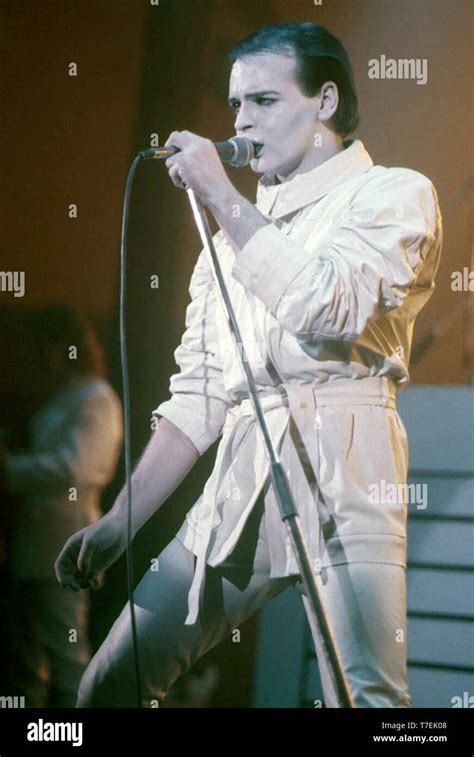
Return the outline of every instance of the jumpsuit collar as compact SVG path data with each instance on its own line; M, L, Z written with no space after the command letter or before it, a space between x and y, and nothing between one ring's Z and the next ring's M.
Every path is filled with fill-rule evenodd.
M281 183L275 183L275 176L266 174L259 180L257 188L257 208L265 215L270 215L274 218L281 218L319 200L339 185L348 180L364 173L373 166L373 162L360 139L344 141L345 149L310 171L298 174L288 181Z

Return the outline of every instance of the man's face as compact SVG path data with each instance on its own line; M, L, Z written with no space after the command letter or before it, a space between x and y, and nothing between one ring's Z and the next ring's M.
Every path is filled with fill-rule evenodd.
M232 67L229 86L229 105L236 114L235 129L237 135L246 137L263 146L251 162L251 169L259 173L275 174L283 180L298 172L298 168L306 155L314 149L314 138L318 120L317 115L318 97L309 98L302 93L296 78L296 61L294 56L268 53L245 56L237 60Z

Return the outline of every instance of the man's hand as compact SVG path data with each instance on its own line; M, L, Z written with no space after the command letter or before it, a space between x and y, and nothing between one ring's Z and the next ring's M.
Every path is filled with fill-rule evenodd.
M60 584L77 592L81 589L91 588L95 590L101 587L104 579L103 574L122 554L126 548L126 537L125 528L121 520L112 513L107 513L102 518L77 532L68 539L56 560L54 566L57 579Z
M199 196L201 200L210 210L236 253L241 249L257 230L270 223L253 205L238 192L227 176L213 143L188 131L172 133L165 144L166 147L173 146L179 147L181 151L166 160L166 165L173 183L180 188L191 187Z
M166 160L166 165L173 183L180 188L190 187L198 194L202 202L207 205L212 204L215 200L235 190L226 173L213 143L209 140L187 131L176 131L171 134L166 142L165 147L173 146L178 147L180 151Z

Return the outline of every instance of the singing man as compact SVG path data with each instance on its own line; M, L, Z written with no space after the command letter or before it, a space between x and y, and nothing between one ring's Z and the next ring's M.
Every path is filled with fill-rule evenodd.
M408 458L407 434L396 409L396 392L407 380L414 319L431 296L441 248L441 221L436 192L430 180L415 170L375 166L361 140L349 138L358 125L358 103L350 60L341 42L325 28L308 22L281 24L260 29L232 47L229 98L236 135L250 138L256 150L250 167L259 177L255 205L233 186L211 141L188 131L171 133L166 144L180 148L166 163L174 185L192 188L220 225L214 242L273 442L288 479L326 613L332 627L355 707L411 707L407 676L406 599L406 500L381 504L369 494L375 485L406 483ZM132 476L134 534L159 509L210 445L220 438L212 474L178 532L139 582L134 595L143 681L143 706L164 698L173 682L267 601L291 585L308 604L293 549L278 510L263 443L206 251L201 251L192 274L184 335L174 355L180 371L170 377L170 396L153 411L159 422ZM130 613L126 604L82 678L76 707L117 707L136 706ZM124 487L108 515L69 539L56 562L57 579L75 590L88 585L125 550L126 492ZM341 707L317 629L312 627L326 707Z

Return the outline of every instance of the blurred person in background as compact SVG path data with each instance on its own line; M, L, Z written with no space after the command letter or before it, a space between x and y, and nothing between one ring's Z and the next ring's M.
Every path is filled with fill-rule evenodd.
M102 514L100 507L101 493L114 477L123 442L123 419L120 399L106 379L104 353L94 328L83 316L67 304L53 303L33 311L29 318L38 369L47 388L44 398L28 422L29 447L23 451L9 452L4 439L0 447L0 479L4 490L12 495L19 508L9 550L10 597L8 643L12 650L12 668L8 675L10 694L25 696L25 707L73 707L79 681L91 657L88 629L90 605L90 591L75 594L63 591L56 581L53 562L65 540L76 531L98 520ZM103 580L100 575L92 588L98 588Z

